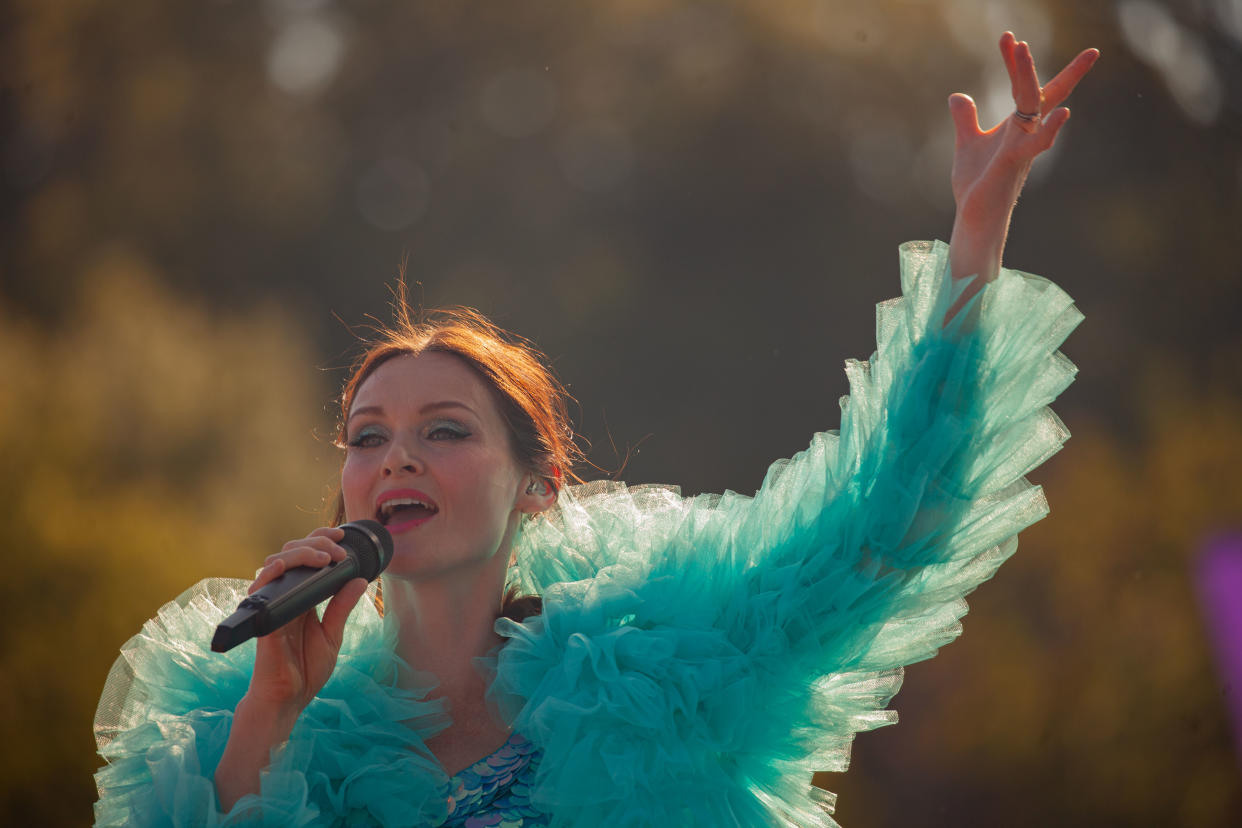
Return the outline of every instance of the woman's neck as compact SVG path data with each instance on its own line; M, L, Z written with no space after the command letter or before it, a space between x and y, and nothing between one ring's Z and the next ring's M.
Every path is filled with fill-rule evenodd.
M502 641L492 629L500 612L506 569L490 559L477 567L465 568L431 578L407 579L385 578L383 585L385 622L396 627L396 653L415 670L433 672L440 681L440 691L435 695L456 696L455 687L474 684L469 679L477 675L472 659L485 655Z
M507 568L489 559L477 569L457 571L432 578L414 580L386 578L383 584L385 622L396 626L396 654L417 672L431 672L439 682L429 696L447 701L452 724L446 729L425 742L450 776L496 750L507 740L510 728L491 711L486 703L487 679L475 668L474 659L488 654L504 640L493 631L500 609ZM496 556L501 563L507 563L506 556Z

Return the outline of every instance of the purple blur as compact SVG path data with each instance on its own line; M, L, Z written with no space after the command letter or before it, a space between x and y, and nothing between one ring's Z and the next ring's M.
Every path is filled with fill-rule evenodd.
M1197 584L1210 634L1215 650L1224 689L1223 699L1232 717L1237 754L1242 760L1242 534L1233 534L1219 537L1206 544L1197 569Z

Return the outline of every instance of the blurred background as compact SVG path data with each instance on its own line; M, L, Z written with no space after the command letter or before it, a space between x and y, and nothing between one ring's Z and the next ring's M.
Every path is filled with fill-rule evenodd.
M384 321L400 265L426 305L473 304L541 346L580 403L575 415L598 475L681 485L686 492L756 489L768 464L838 422L843 360L874 349L874 304L898 293L897 244L950 234L951 91L974 94L989 126L1012 109L996 41L1006 28L1031 42L1045 79L1087 45L1104 57L1070 101L1075 113L1052 153L1038 161L1015 218L1005 262L1058 281L1088 317L1064 348L1082 374L1056 408L1075 436L1034 478L1046 486L1054 516L1025 533L1020 554L974 597L964 636L935 660L913 667L895 704L903 723L859 738L851 772L817 779L841 795L837 817L847 827L912 825L1242 825L1242 783L1227 710L1239 691L1219 674L1192 577L1204 539L1242 527L1242 55L1242 0L593 0L589 3L260 0L14 0L2 13L3 212L0 279L0 520L7 528L0 661L0 822L15 825L87 825L94 796L91 716L116 650L161 605L204 576L249 576L263 556L320 523L336 470L333 399L371 316Z

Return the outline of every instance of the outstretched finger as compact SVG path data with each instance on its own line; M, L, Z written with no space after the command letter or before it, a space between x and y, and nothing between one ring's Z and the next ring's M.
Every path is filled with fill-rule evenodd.
M1091 68L1099 57L1100 52L1094 48L1085 50L1078 55L1047 84L1042 88L1046 107L1055 107L1061 104L1071 93L1076 86Z
M979 126L977 108L975 103L971 97L963 93L955 93L949 97L950 113L955 125L956 141L959 146L965 141L972 139L981 134L981 130Z
M1043 152L1052 147L1060 130L1070 118L1070 110L1064 107L1060 107L1051 112L1044 120L1040 130L1036 137L1038 151Z
M366 591L369 583L365 578L355 578L342 587L329 602L322 615L321 624L325 636L338 652L343 640L344 628L348 617Z
M1018 76L1016 60L1014 54L1017 43L1015 36L1012 32L1006 31L1002 36L999 44L1002 57L1011 81L1011 85L1016 86Z
M1042 114L1041 99L1041 91L1032 55L1029 46L1026 42L1019 42L1014 50L1015 70L1011 75L1012 94L1017 111L1033 115Z

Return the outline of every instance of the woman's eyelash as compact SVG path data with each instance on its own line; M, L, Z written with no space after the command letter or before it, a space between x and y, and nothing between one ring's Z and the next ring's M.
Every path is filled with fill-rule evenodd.
M346 442L347 447L363 448L375 445L377 441L383 439L383 434L376 430L366 429L361 432Z
M453 423L440 423L432 426L425 432L426 438L435 441L464 439L471 436L470 430L460 425ZM380 431L367 428L348 440L343 444L347 448L368 448L377 446L386 439L386 435Z
M429 439L437 440L450 439L461 439L470 436L470 432L462 426L455 424L437 424L427 431L427 435Z

